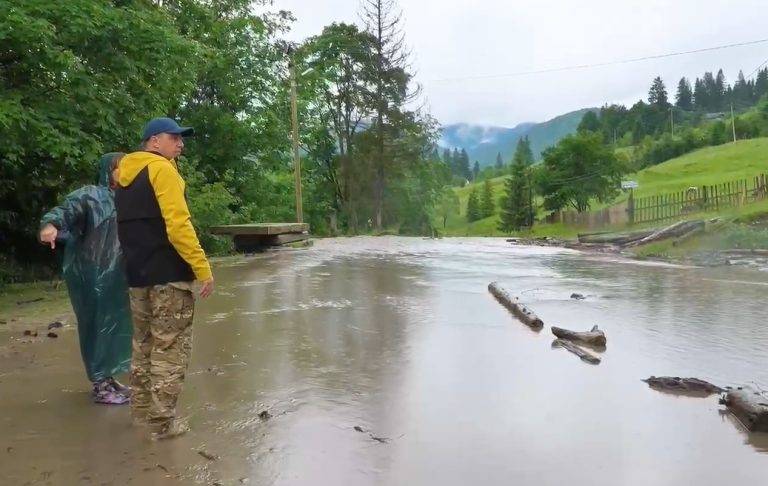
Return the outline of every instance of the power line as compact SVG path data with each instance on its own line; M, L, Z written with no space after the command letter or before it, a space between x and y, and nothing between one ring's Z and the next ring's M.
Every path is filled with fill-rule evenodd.
M661 54L597 63L585 64L543 69L539 70L522 71L513 73L488 75L460 77L444 78L429 80L426 82L446 82L479 79L491 79L523 76L585 69L638 62L644 61L685 55L726 49L754 45L768 42L768 38L756 40L698 49Z
M766 60L751 72L746 78L747 79L751 78L751 77L759 71L765 66L768 64L768 59L766 59Z

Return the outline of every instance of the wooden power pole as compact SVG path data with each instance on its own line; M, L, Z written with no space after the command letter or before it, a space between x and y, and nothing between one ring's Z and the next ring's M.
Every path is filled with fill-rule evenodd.
M736 136L735 123L735 119L733 105L731 102L730 109L731 107L732 122L733 140L734 144L737 140Z
M302 186L301 185L301 165L299 149L298 119L297 108L297 91L294 66L291 49L288 50L289 60L291 103L292 141L293 148L295 191L296 217L298 223L303 223Z

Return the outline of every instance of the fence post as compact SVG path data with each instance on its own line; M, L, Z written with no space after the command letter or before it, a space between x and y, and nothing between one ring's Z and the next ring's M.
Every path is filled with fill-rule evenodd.
M635 218L634 211L634 199L633 190L631 187L628 200L627 211L629 224L633 226Z

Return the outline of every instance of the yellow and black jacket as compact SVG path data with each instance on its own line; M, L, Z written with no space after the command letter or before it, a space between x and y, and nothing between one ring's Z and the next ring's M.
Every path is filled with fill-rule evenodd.
M130 287L144 287L182 281L207 280L212 276L210 267L194 230L185 197L185 184L174 162L156 153L139 151L127 155L120 161L119 168L118 187L115 192L115 202L117 211L118 235L125 258L128 283Z

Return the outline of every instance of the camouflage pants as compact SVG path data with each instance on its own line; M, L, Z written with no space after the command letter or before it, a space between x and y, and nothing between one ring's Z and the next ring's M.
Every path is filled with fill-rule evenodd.
M192 325L194 310L194 300L192 292L170 284L130 289L130 299L134 325L133 350L130 382L132 387L131 410L134 419L141 422L148 422L154 432L161 432L169 426L175 417L177 400L181 392L190 356L192 344Z

